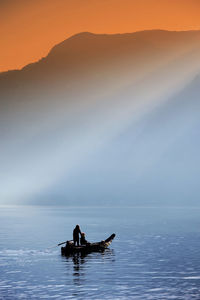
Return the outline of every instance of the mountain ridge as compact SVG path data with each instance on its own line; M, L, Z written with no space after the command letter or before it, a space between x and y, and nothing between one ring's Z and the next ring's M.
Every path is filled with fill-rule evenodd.
M160 29L159 29L155 29L151 30L146 30L127 33L123 33L109 34L106 33L98 34L90 32L81 32L73 35L53 46L49 51L47 55L34 62L29 63L21 68L19 69L13 69L6 71L0 72L0 77L2 77L2 75L9 74L16 71L22 71L25 69L30 67L43 61L56 50L61 47L67 43L77 39L81 40L87 38L103 38L101 37L108 38L124 38L122 37L129 38L135 38L140 36L142 37L147 34L157 34L178 35L197 35L195 34L200 35L200 30L177 31L164 30Z

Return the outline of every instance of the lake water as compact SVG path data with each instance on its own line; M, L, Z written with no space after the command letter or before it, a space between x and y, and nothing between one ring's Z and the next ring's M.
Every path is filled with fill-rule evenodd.
M105 208L39 207L5 207L0 207L0 299L109 299L200 299L200 208L150 208L146 207L118 208ZM82 231L86 232L86 238L91 241L99 241L106 238L112 233L116 233L116 237L108 250L103 253L92 253L84 257L78 256L66 258L60 255L60 247L48 248L68 239L72 239L72 229L78 223L81 227Z

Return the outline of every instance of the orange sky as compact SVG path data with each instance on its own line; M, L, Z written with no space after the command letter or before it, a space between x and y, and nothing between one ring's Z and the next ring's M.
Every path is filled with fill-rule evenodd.
M28 63L35 61L46 55L53 46L73 34L83 31L88 31L96 33L118 33L131 32L148 29L187 30L200 29L200 0L0 0L0 71L22 67Z

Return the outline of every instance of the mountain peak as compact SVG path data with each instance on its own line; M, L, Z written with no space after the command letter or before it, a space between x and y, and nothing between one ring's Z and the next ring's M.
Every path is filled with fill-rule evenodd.
M75 34L68 38L71 39L76 38L80 38L91 37L97 35L97 34L90 32L84 31L86 32L80 32Z
M129 41L137 40L139 41L144 40L149 43L159 43L160 40L164 44L167 42L176 44L177 41L182 40L184 43L186 38L190 40L195 39L199 39L200 34L200 30L184 31L171 31L159 29L154 29L152 30L146 30L129 33L121 33L109 34L101 33L83 32L77 33L66 39L52 48L49 53L50 56L58 52L60 53L64 51L67 47L69 49L74 47L79 48L90 42L93 43L99 43L100 46L103 43L109 43L114 42L114 45L118 41L121 43Z

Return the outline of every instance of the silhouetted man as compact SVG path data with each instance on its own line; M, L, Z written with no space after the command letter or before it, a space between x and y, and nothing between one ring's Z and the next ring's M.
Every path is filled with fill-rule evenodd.
M74 245L78 244L76 245L79 246L79 234L81 234L80 228L79 225L76 225L76 226L73 231L73 237Z

